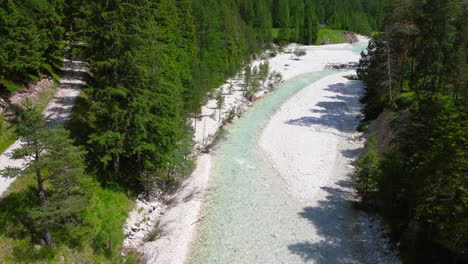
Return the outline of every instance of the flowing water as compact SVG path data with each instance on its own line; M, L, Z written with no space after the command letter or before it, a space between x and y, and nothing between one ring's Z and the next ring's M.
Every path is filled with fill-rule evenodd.
M354 263L362 257L355 257L361 250L354 240L327 241L318 234L325 232L334 232L339 235L353 237L353 228L342 228L341 224L329 228L333 230L316 230L304 210L306 204L295 199L288 193L285 180L278 175L271 162L257 145L262 130L268 123L269 119L284 102L302 88L337 71L323 71L303 75L286 81L275 91L256 102L246 115L227 128L229 133L214 155L214 167L211 173L210 192L202 214L203 219L199 224L196 238L192 245L190 263L302 263L310 261L316 263ZM351 207L344 202L340 210L353 215ZM328 211L321 221L327 221L327 217L332 217L333 211ZM358 53L365 47L354 48Z

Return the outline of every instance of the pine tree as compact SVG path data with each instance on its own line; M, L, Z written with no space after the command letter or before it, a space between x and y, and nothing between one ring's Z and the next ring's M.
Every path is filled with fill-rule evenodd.
M291 38L290 29L291 24L290 17L290 8L289 1L287 0L279 0L278 3L278 24L280 29L279 36L280 39L285 42L289 42L290 38Z
M11 167L1 172L4 176L13 177L19 177L31 174L35 175L37 194L40 204L38 208L31 211L32 219L42 228L41 232L46 245L52 248L53 244L51 233L51 229L64 223L70 224L79 217L79 213L84 207L85 201L84 196L80 188L80 183L84 177L84 151L79 147L74 146L69 138L69 132L62 128L52 129L48 128L40 112L30 102L26 102L20 115L17 130L22 139L22 145L13 151L12 158L25 160L24 167L20 168Z

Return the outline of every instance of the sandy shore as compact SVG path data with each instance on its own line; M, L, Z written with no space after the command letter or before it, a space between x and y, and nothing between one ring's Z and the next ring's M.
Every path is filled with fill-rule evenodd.
M172 206L162 215L158 226L161 232L160 238L152 242L147 242L137 249L143 256L143 260L149 263L171 263L178 264L186 262L190 244L196 229L196 223L204 217L200 215L201 206L207 193L211 162L211 155L207 154L198 158L197 169L184 183L182 188L172 197L173 201ZM352 50L352 44L336 44L338 45L314 46L306 46L307 55L298 60L294 60L291 54L283 53L269 60L271 71L281 72L285 81L305 73L324 70L326 65L332 63L338 63L359 62L360 55ZM214 135L220 126L220 122L217 118L219 111L215 109L216 101L211 99L202 110L202 118L196 122L195 141L200 145L208 138ZM240 91L239 81L232 79L220 87L226 95L226 102L222 117L229 108L245 104ZM233 83L235 92L230 95L225 92L229 83ZM326 80L327 83L342 79L341 74ZM298 189L297 194L306 198L306 191ZM291 182L291 186L297 186L301 179ZM278 134L271 134L271 140L276 140ZM361 42L368 42L367 38L359 37ZM287 50L294 50L295 44L289 46ZM311 163L301 159L297 162ZM253 65L259 64L258 60ZM288 170L277 168L281 171Z

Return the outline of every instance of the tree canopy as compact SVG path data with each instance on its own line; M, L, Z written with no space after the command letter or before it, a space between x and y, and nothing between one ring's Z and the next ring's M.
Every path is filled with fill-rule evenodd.
M366 90L364 114L367 119L372 120L384 110L393 112L392 129L397 136L378 162L375 158L372 166L379 166L373 173L365 173L362 167L357 177L360 184L365 179L369 185L364 189L371 190L374 194L372 199L377 202L379 209L391 225L395 238L399 240L405 260L409 263L465 263L468 259L467 247L468 243L468 188L467 139L466 134L468 130L467 105L468 47L466 18L468 9L466 1L457 0L415 1L401 0L392 2L385 24L385 32L375 35L361 61L358 73L366 84ZM366 153L363 161L369 159Z

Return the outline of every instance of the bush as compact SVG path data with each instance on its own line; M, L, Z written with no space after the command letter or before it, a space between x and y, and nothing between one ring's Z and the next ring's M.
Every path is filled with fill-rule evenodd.
M37 83L40 79L39 77L35 75L30 74L29 73L28 78L32 83Z
M361 121L357 128L357 131L361 132L365 132L367 131L369 126L369 122L367 121Z
M372 194L376 192L378 185L381 173L380 168L380 163L377 151L377 146L376 139L373 134L368 141L366 145L365 151L356 162L355 165L356 169L353 178L355 182L355 188L364 201L368 200Z
M2 81L4 82L0 82L0 85L2 85L4 90L9 93L13 93L17 91L21 86L20 84L9 81Z
M46 71L47 75L51 76L52 77L54 81L59 82L60 80L60 76L56 74L51 65L45 63L41 65L44 70Z
M293 53L295 57L295 60L299 60L301 56L302 57L305 56L307 53L305 49L301 48L296 48Z
M416 99L415 94L414 92L407 92L399 95L396 99L396 103L399 109L400 108L407 108L407 107L411 106Z

